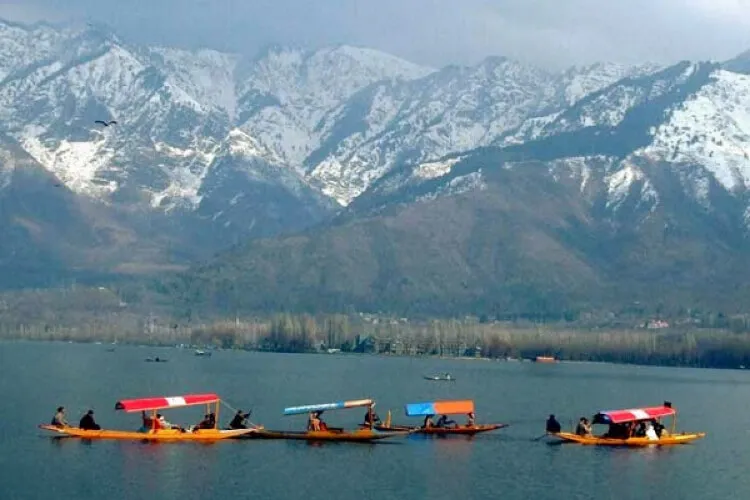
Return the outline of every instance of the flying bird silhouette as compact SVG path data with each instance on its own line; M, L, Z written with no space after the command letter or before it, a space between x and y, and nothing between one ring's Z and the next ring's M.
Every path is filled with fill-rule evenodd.
M106 127L113 124L117 124L118 123L114 120L110 121L109 122L100 120L97 120L94 122L102 125Z

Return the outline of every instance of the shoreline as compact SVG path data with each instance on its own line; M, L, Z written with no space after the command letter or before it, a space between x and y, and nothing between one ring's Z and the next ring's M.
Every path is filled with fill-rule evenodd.
M655 362L645 363L596 359L568 359L564 357L556 358L554 362L538 362L532 358L457 356L433 354L403 354L368 352L348 352L342 351L330 353L323 350L295 351L273 350L240 346L236 346L228 348L206 345L175 344L160 342L145 342L141 339L132 341L119 341L113 342L89 339L83 340L67 339L34 339L18 337L5 337L0 337L0 343L7 342L91 345L97 345L107 349L101 352L107 352L111 349L116 350L118 346L157 349L176 349L184 351L203 350L209 352L215 351L224 352L228 351L262 353L332 356L366 356L389 357L408 359L439 359L451 361L493 362L533 364L553 367L559 364L581 364L614 365L653 367L729 370L745 371L749 368L744 365L732 366L724 364L706 365L683 363L665 363Z

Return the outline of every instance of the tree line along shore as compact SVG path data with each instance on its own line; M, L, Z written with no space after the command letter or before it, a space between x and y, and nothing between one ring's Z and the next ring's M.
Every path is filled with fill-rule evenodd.
M559 360L722 368L743 368L750 365L750 333L723 328L670 327L664 322L637 328L573 328L567 324L520 322L480 321L475 318L411 320L362 314L344 315L275 314L260 318L239 318L188 323L164 317L112 311L102 314L70 314L63 316L38 314L27 320L0 315L0 338L48 341L109 342L156 345L183 345L291 353L342 352L413 356L438 356L492 358L532 358L548 355Z

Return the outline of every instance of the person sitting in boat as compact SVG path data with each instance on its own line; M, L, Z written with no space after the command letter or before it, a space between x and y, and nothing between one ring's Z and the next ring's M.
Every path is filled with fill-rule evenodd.
M142 425L141 429L138 430L142 432L147 432L153 428L154 424L154 420L147 415L145 411L142 411L141 417L142 419Z
M320 411L316 412L316 417L318 421L319 429L319 430L326 431L328 430L328 427L326 423L322 420L321 416L323 412L324 411Z
M456 422L453 420L448 420L448 419L447 415L441 415L436 424L435 423L436 427L443 428L456 425Z
M422 429L427 429L432 428L434 424L433 423L432 419L435 415L428 415L424 418Z
M550 414L550 415L546 423L546 433L556 434L561 432L561 425L556 419L554 414Z
M61 406L57 408L56 412L51 421L50 425L57 427L68 427L69 425L65 417L65 408Z
M209 414L205 414L203 419L195 426L194 430L203 429L213 429L215 425L215 417L211 417L215 414L211 413Z
M631 429L629 425L625 424L610 424L608 431L605 435L605 437L615 439L628 439L630 436Z
M577 425L575 432L576 435L581 436L585 436L589 434L590 434L590 427L587 428L587 420L585 417L581 417L578 424Z
M373 403L370 409L365 413L364 418L364 425L369 426L372 424L380 423L381 421L380 417L374 412L375 403Z
M653 425L656 433L659 438L665 437L669 435L669 433L661 422L659 419L655 420Z
M639 422L636 427L634 432L634 436L637 437L645 437L647 432L646 422Z
M650 421L645 424L645 437L646 437L650 440L654 440L654 441L659 439L659 436L657 434L651 421Z
M318 411L310 413L308 426L308 430L317 431L328 430L327 426L324 421L320 418L323 411Z
M157 414L156 416L157 420L157 428L166 429L177 429L182 430L182 428L167 421L163 415L158 413Z
M320 429L320 421L317 417L317 413L313 412L310 412L308 418L308 425L307 430L310 431L319 431Z
M474 427L475 425L475 416L474 412L469 412L467 415L467 420L466 427Z
M250 416L251 413L243 414L242 410L237 410L237 412L231 421L229 425L229 429L246 429L247 427L245 424L246 419Z
M590 421L586 418L584 422L584 428L587 436L591 436L592 434L592 426Z
M90 409L83 416L80 420L79 424L79 428L85 430L99 430L102 428L94 421L94 411Z

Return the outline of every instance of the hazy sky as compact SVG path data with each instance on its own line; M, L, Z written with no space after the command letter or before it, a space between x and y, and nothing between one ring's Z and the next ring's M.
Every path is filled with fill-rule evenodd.
M750 48L750 0L0 0L0 17L21 21L85 19L106 23L126 38L136 41L190 47L202 46L251 54L270 43L316 46L343 43L373 47L425 64L436 66L450 63L471 64L488 55L502 55L548 67L558 67L604 60L627 62L651 61L668 62L684 59L705 59L724 60Z

